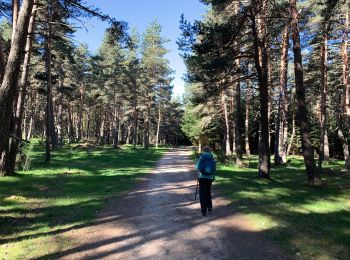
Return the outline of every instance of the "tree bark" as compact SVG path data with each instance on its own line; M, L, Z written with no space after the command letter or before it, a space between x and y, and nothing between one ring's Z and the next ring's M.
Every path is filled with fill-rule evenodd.
M341 100L342 108L339 116L337 133L343 148L343 152L345 164L345 168L350 170L350 162L349 149L347 141L344 137L343 133L344 123L350 121L350 106L349 102L350 94L349 75L348 60L348 54L347 50L348 48L348 39L349 17L349 13L348 6L350 1L346 0L344 5L345 9L345 19L343 27L343 32L341 49L342 59L342 76L343 90Z
M12 43L14 39L14 35L16 31L16 27L18 18L18 14L20 9L20 0L12 0L12 36L11 41Z
M0 36L0 82L2 82L5 71L6 62L5 59L6 59L5 56L5 52L4 54L5 49L3 48L5 48L3 39L1 35Z
M68 115L68 137L69 143L73 143L75 140L74 131L72 115L71 107L71 103L68 99L67 105Z
M158 147L159 137L160 132L161 118L162 118L161 111L161 103L159 104L158 113L158 121L157 125L156 138L156 147Z
M19 92L16 111L14 118L13 125L13 134L14 138L12 138L10 148L8 159L6 162L6 175L12 175L15 170L16 159L19 147L22 141L22 125L24 110L24 105L27 92L27 89L29 85L28 74L29 76L29 68L31 56L32 40L32 35L34 31L35 21L37 9L37 1L35 1L33 6L29 23L28 27L28 31L25 50L25 55L23 65L22 72L19 84Z
M45 162L49 162L51 158L51 146L53 142L52 137L53 137L52 120L51 116L53 114L51 110L53 109L52 102L52 89L51 66L51 59L52 37L52 4L51 0L49 0L47 6L47 12L48 20L47 29L45 39L45 61L47 81L46 106L46 147Z
M321 100L320 123L320 145L319 164L319 168L322 169L322 165L323 161L329 161L329 148L327 130L327 96L328 92L327 79L327 71L328 41L328 36L326 32L323 35L323 39L321 45L321 88L322 86L321 95Z
M18 90L18 79L24 54L23 50L24 50L26 42L26 38L28 31L28 27L34 0L23 0L21 9L18 17L16 29L12 43L2 83L0 89L0 165L0 175L5 175L5 156L8 155L10 138L11 124L11 118L9 115L13 115L13 106L15 94Z
M226 96L225 92L222 89L221 94L221 100L222 110L224 118L225 124L225 153L226 155L230 155L231 154L230 143L230 134L229 121L227 109Z
M266 30L266 20L265 16L267 12L267 5L265 0L262 0L259 5L261 8L260 13L258 17L256 17L256 13L251 13L252 26L254 41L254 49L255 53L254 55L255 65L258 76L259 95L260 105L260 114L261 136L261 141L259 147L259 170L258 177L263 178L269 178L270 174L270 158L269 135L269 120L268 109L269 105L268 76L268 65ZM256 25L258 20L258 26Z
M251 155L250 151L249 138L249 128L250 108L250 104L252 96L252 88L250 80L247 80L247 87L246 100L245 119L245 150L247 155L249 156Z
M147 102L147 109L145 114L144 123L143 140L144 148L147 149L149 148L149 139L150 127L150 123L151 105L151 97L148 97Z
M280 68L280 85L278 103L278 110L276 124L276 128L274 154L274 161L275 165L278 165L286 163L286 148L285 129L287 129L287 118L288 104L286 88L287 82L288 53L289 43L289 24L287 24L284 29L282 39L282 50Z
M309 132L309 123L307 114L307 110L305 100L305 92L303 71L299 29L299 20L297 8L296 4L298 0L289 0L291 17L291 25L293 44L294 61L295 81L296 90L297 98L297 118L300 129L302 146L303 150L304 161L306 168L307 175L309 183L315 183L318 177L318 170L314 158L314 151L311 142Z
M77 131L78 129L77 139L79 142L82 138L82 130L83 112L83 102L84 90L84 86L81 86L79 90L80 97L79 102L79 109L78 124Z
M293 144L296 130L295 125L295 117L293 113L292 120L292 132L291 136L287 149L286 156L289 156L290 154L291 149Z
M235 95L235 102L236 106L234 114L235 114L235 123L236 125L235 130L235 134L236 142L235 140L236 146L236 164L238 165L242 165L242 158L243 160L242 153L242 147L241 142L242 144L241 135L241 131L242 127L241 120L241 84L239 80L236 84ZM240 61L239 60L236 61L239 68L240 65Z

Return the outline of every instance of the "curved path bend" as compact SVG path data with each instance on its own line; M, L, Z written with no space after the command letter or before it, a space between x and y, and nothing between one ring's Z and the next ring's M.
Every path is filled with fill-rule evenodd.
M112 202L105 208L99 212L96 220L91 226L71 231L67 239L75 239L77 246L60 253L60 259L204 259L286 259L284 253L258 230L254 229L245 216L235 211L228 201L222 197L218 196L214 185L213 194L213 213L205 217L201 217L198 199L194 202L194 195L196 187L196 178L193 163L189 158L190 152L186 150L179 149L166 152L151 173L145 176L143 180L130 192Z

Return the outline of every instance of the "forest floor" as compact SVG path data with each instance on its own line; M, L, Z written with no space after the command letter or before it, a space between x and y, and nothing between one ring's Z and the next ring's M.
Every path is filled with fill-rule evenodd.
M350 259L350 171L344 171L344 161L332 160L324 166L324 172L321 176L323 183L315 186L308 185L304 164L301 156L289 156L287 165L281 166L273 166L271 170L271 180L262 180L257 178L258 156L244 157L245 167L219 165L219 174L215 184L232 203L232 207L247 215L257 229L263 230L268 237L277 242L294 259Z
M264 230L257 229L245 216L231 207L230 202L222 197L214 190L214 210L212 214L205 217L201 216L198 200L194 201L196 185L196 176L193 163L189 156L191 152L187 150L176 149L165 154L151 173L145 176L143 181L138 184L134 189L118 199L111 201L109 205L98 213L96 220L89 226L67 232L67 240L74 241L75 245L66 250L53 254L45 254L40 259L52 258L71 259L225 259L287 259L286 255L270 240L266 238Z
M131 149L130 145L118 150L105 147L94 147L88 144L64 147L55 153L50 164L43 163L43 146L32 142L41 149L34 148L26 170L13 177L0 178L0 259L94 259L98 258L113 259L283 259L350 259L350 173L341 171L343 161L332 160L326 167L334 169L334 174L322 176L324 183L318 186L307 186L302 157L291 156L287 165L272 168L270 181L257 179L257 156L244 158L245 168L218 164L218 175L213 188L214 198L214 212L206 217L201 217L199 202L194 200L196 177L190 151L179 149L167 151L159 161L165 149ZM150 170L158 160L156 167Z
M26 151L27 158L25 168L17 176L0 178L0 259L34 259L49 253L59 252L70 246L72 241L66 239L66 235L69 231L78 229L90 224L95 217L97 212L113 198L114 199L133 187L136 182L149 172L165 150L152 148L147 151L139 147L133 150L131 146L124 146L117 150L109 147L97 146L86 144L67 145L54 152L50 163L44 163L44 145L37 140L32 140Z

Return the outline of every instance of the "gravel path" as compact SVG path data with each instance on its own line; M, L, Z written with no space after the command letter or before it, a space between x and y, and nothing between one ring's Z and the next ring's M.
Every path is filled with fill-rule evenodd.
M189 157L190 151L178 149L166 153L158 163L151 174L147 175L134 190L126 194L121 198L112 202L98 214L97 218L91 226L69 232L66 237L75 241L76 246L60 253L60 259L204 259L287 259L282 251L264 236L259 230L255 230L244 215L234 211L227 200L217 195L214 190L213 213L205 217L201 217L198 199L194 202L194 196L196 185L193 163Z

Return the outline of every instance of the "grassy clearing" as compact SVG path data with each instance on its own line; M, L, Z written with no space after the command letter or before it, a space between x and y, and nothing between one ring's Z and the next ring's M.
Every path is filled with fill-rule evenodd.
M107 200L130 188L135 183L136 177L140 177L150 169L160 157L163 151L162 149L133 149L129 146L125 146L118 150L102 147L89 149L67 146L54 153L51 163L43 163L44 151L36 142L32 156L29 170L23 171L14 177L0 178L0 259L26 259L57 252L68 247L70 242L65 239L63 232L87 225L94 217L97 211L105 204Z
M333 176L326 175L322 176L325 185L312 187L306 184L306 175L301 157L291 157L291 163L287 166L274 167L271 172L272 180L257 180L257 157L252 157L245 162L250 166L246 168L220 165L216 184L232 201L234 207L248 214L257 228L280 243L294 258L301 259L350 259L350 173L338 173ZM333 161L328 166L340 170L343 163L338 161Z

